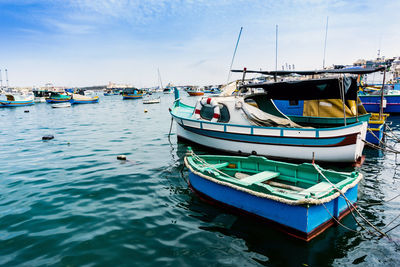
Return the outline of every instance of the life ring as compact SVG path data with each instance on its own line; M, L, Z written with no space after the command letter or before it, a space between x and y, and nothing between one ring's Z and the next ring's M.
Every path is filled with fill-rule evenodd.
M214 112L211 122L217 122L220 117L220 110L219 105L214 99L210 98L203 98L197 102L195 109L194 115L195 119L200 119L200 113L202 106L206 106L204 105L210 106L214 108Z

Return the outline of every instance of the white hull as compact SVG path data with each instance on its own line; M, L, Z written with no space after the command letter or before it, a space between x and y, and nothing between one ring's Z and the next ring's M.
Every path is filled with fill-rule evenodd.
M67 102L65 103L60 103L52 104L52 108L66 108L71 107L71 103Z
M362 152L364 145L363 138L365 141L366 130L366 126L357 137L357 143L335 147L317 147L295 146L291 146L275 144L265 144L244 142L227 140L202 135L194 133L185 129L177 122L177 135L192 142L208 147L233 153L245 154L249 155L255 153L259 155L267 156L277 158L289 158L299 160L312 161L314 157L315 161L334 162L355 162L362 156Z

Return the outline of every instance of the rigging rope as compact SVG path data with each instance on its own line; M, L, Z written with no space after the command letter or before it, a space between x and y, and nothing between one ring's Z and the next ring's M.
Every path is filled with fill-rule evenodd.
M348 203L365 222L376 231L382 235L380 236L385 236L389 238L387 235L365 218L355 206L350 201L341 190L334 185L329 179L327 179L318 166L314 163L311 164L314 166L314 167L325 180L339 192Z

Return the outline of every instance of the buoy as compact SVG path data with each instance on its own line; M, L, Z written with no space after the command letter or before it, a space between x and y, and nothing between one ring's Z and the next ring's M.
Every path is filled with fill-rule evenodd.
M24 113L29 113L29 110L25 110Z
M147 113L149 111L146 109L144 109L144 113Z
M124 155L118 155L117 158L119 160L126 160L126 156Z
M46 135L42 137L42 140L49 140L54 139L54 136L52 135Z

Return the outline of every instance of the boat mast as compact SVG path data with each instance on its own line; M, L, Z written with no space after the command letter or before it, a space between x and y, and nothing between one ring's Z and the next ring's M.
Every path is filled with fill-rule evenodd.
M278 50L278 25L276 25L276 40L275 44L276 48L275 53L275 71L274 80L276 83L277 79L277 66Z
M383 109L384 93L385 80L386 72L386 66L385 64L384 69L383 80L381 89L380 106L379 119L382 120L383 114Z
M9 85L8 74L7 69L5 69L5 73L6 79L7 90L9 90Z
M230 79L232 67L236 53L239 42L241 35L243 27L241 27L240 30L238 38L236 44L233 55L232 60L231 62L229 71L227 80L227 84L228 84Z
M3 83L2 79L1 68L0 70L0 91L3 87Z
M324 48L323 63L323 69L325 69L325 64L326 48L327 41L328 25L328 21L329 17L327 16L326 24L325 39L324 44Z
M160 73L159 68L157 68L158 72L158 74L159 82L161 86L161 90L163 90L162 80L161 77Z

